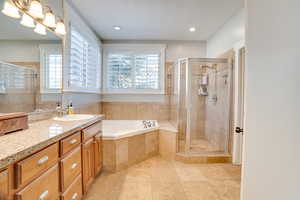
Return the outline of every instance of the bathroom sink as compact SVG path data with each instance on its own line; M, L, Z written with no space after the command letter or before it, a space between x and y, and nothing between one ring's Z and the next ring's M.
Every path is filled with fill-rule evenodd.
M53 120L58 121L70 121L85 120L90 119L94 117L93 115L83 114L75 114L71 115L65 115L61 117L54 117Z

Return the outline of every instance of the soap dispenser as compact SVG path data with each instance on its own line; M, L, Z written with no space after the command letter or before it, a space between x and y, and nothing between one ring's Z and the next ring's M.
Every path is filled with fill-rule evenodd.
M74 114L74 109L72 103L73 102L71 102L68 107L68 114L70 115Z

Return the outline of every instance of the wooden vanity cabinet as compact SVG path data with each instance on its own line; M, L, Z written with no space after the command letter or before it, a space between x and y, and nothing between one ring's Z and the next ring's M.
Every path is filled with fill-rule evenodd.
M95 176L101 171L102 167L102 134L101 136L102 130L102 123L98 122L89 127L83 129L82 134L82 138L83 142L82 147L82 156L83 168L82 172L83 180L83 190L84 194L86 193Z
M9 195L9 178L8 169L4 169L0 171L0 200L7 200Z
M36 199L43 200L54 200L59 198L59 170L58 165L56 165L50 169L20 191L16 193L16 200L32 200Z
M95 176L102 170L102 139L101 132L102 126L101 122L97 122L89 126L45 147L18 161L0 169L0 200L31 200L35 199L52 200L80 200L87 191L93 181Z
M95 137L94 146L95 144L95 159L94 163L95 167L94 166L95 171L95 175L96 175L101 172L103 165L103 150L102 152L103 147L102 140L102 136L101 134L97 134Z
M83 180L83 192L86 193L88 189L94 178L94 139L92 138L82 144L82 156L83 168L82 172Z

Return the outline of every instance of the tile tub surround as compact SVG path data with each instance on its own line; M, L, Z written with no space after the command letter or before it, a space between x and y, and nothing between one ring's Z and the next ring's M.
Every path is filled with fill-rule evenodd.
M138 120L103 120L103 142L104 168L109 171L118 171L132 165L142 161L148 158L159 154L167 158L174 158L176 153L177 137L177 131L169 122L165 122L155 123L158 125L156 127L144 129L142 121Z
M169 119L169 105L168 101L166 102L112 102L102 102L102 110L106 120L149 120L168 121Z
M138 135L130 136L124 138L111 140L103 140L103 166L105 170L112 172L118 171L138 163L143 161L153 156L158 155L158 130L144 133Z
M82 120L67 122L61 122L52 120L52 119L29 123L29 129L8 134L0 137L0 168L1 168L18 160L22 159L31 154L71 134L98 121L103 119L104 115L94 115L94 117L90 119L86 120Z
M109 173L105 172L100 175L95 181L84 200L171 200L239 200L241 170L239 166L234 166L230 164L187 164L176 161L166 160L159 156L154 157L116 173Z

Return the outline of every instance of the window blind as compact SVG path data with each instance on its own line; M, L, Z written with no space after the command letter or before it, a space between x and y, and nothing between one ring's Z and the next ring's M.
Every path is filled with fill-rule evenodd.
M84 91L91 91L98 92L100 88L100 51L97 40L93 42L87 39L82 35L71 25L70 38L71 43L70 50L70 60L69 79L68 84L69 88L74 89L78 89Z
M109 53L107 57L107 87L111 89L159 89L160 83L160 53L152 54L139 54L113 53Z

